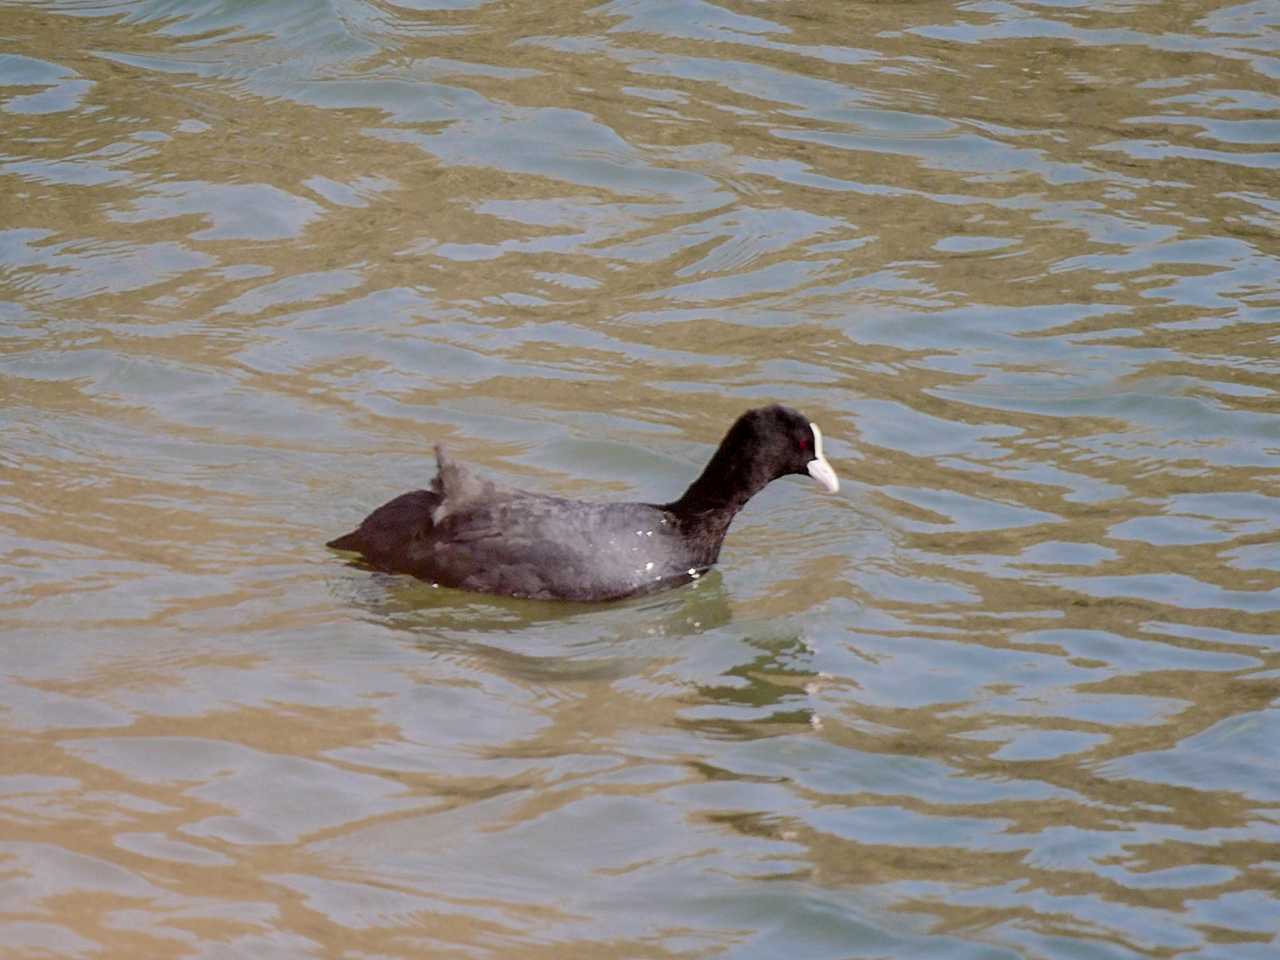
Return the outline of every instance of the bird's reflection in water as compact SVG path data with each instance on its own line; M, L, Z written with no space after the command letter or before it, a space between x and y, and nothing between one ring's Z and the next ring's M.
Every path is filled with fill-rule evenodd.
M511 679L544 681L615 677L633 673L650 663L676 655L690 643L713 642L702 636L732 623L731 607L719 573L713 571L691 585L664 594L614 603L571 603L498 597L436 587L404 576L379 574L360 582L349 580L343 584L348 600L369 618L405 637L422 652L443 656L483 657Z
M817 677L803 629L791 621L736 619L720 573L714 570L693 585L663 594L619 603L581 604L495 597L436 587L401 575L381 575L347 582L350 602L423 654L463 661L519 683L539 685L595 683L610 685L625 678L646 679L654 696L678 694L681 704L671 719L681 727L724 737L768 736L814 723L807 688ZM643 695L634 682L627 695Z

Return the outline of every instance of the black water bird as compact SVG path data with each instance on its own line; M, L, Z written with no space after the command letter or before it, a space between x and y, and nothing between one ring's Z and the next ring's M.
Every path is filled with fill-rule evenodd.
M409 574L438 585L509 596L580 601L606 601L653 592L690 582L715 563L732 519L748 500L773 480L791 474L811 475L830 492L838 491L838 478L824 455L820 428L791 408L775 405L747 411L732 425L704 470L679 499L663 505L634 502L594 502L544 495L506 487L474 476L437 446L438 473L427 489L408 492L375 509L356 530L328 543L329 547L359 553L368 565L382 570Z

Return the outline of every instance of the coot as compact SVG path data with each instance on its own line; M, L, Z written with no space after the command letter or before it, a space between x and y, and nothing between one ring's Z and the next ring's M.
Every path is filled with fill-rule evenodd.
M427 489L405 493L373 511L356 530L329 543L330 548L358 552L373 568L410 574L436 584L499 595L580 601L606 601L657 591L693 580L715 563L731 520L747 501L774 479L790 474L807 474L835 493L839 479L823 454L821 429L795 410L775 405L747 411L733 424L703 472L679 499L664 505L631 502L609 503L574 500L503 487L472 475L437 446L438 474Z

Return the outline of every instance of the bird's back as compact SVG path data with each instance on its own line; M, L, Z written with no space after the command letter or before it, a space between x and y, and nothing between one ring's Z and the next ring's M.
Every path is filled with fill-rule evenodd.
M361 553L369 564L388 571L408 573L436 584L490 593L546 599L606 600L650 592L687 580L714 562L718 543L709 548L692 546L670 511L655 505L628 502L612 503L573 500L504 488L476 478L441 454L441 469L430 488L398 496L371 513L356 531L331 542L329 546Z

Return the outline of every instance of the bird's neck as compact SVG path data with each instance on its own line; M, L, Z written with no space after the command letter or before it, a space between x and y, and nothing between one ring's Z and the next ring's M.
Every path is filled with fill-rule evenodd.
M667 509L678 515L686 523L718 532L721 537L738 511L771 480L759 467L733 450L722 447L713 457L701 474L679 499L668 505Z

